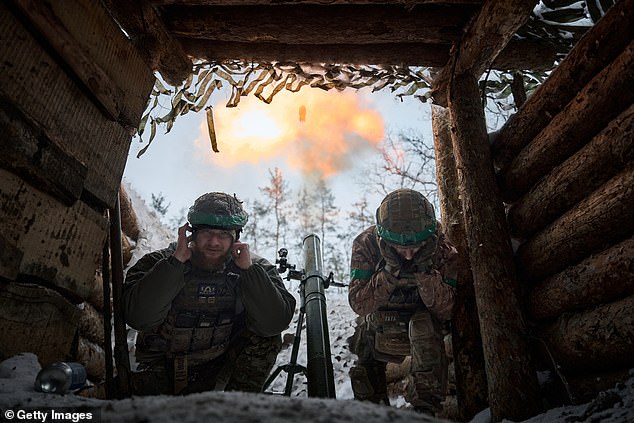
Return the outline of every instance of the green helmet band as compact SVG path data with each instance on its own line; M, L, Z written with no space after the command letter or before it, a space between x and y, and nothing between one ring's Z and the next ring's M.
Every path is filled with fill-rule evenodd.
M232 228L239 227L241 228L247 224L247 217L244 215L229 215L231 216L212 214L202 212L190 211L189 216L189 222L193 225L204 225L221 227Z
M422 231L410 233L401 234L389 231L384 227L380 225L377 225L377 234L388 242L402 246L408 246L420 244L436 233L436 221L433 221L431 226Z

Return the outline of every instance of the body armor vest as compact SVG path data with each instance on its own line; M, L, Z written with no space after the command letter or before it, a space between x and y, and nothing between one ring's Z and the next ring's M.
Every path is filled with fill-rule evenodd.
M154 352L164 352L171 356L177 354L200 356L200 359L207 360L217 357L226 351L229 343L246 325L244 309L239 293L239 274L230 268L216 273L192 268L185 273L185 285L172 302L171 308L164 322L153 330L140 333L142 350Z

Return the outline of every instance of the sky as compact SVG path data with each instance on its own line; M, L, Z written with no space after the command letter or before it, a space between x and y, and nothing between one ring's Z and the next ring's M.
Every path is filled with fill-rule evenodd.
M211 151L204 111L178 116L170 133L164 134L165 129L160 129L146 153L137 159L137 154L147 141L140 142L137 136L133 140L123 178L150 204L152 194L162 194L170 205L167 216L180 216L204 192L219 191L234 193L241 199L253 199L261 195L259 189L269 183L269 171L278 166L292 190L296 191L307 181L324 178L337 199L337 205L344 209L361 197L359 182L365 179L367 162L378 159L378 146L387 135L407 131L421 135L432 143L430 106L413 97L398 98L387 89L372 94L368 89L356 91L349 88L343 91L303 88L298 94L284 90L277 94L269 106L252 95L242 98L236 108L225 107L230 95L229 89L215 92L210 100L214 111L214 119L220 154ZM379 205L383 195L374 191L369 197L371 209Z
M346 338L352 334L352 320L355 316L347 303L347 292L343 289L331 287L325 291L330 344L336 392L336 399L321 399L307 396L304 378L300 375L294 383L291 398L278 395L231 392L211 392L181 396L136 397L122 400L101 400L69 394L62 395L35 392L33 386L37 374L41 367L36 356L30 352L16 355L0 363L0 422L27 422L19 417L27 411L42 413L38 415L33 414L30 422L50 422L52 409L58 412L71 412L71 407L85 413L93 413L104 422L198 423L203 421L230 423L272 422L279 423L316 422L333 423L391 423L439 422L445 421L412 411L401 396L392 396L391 407L354 401L347 372L356 357L347 350ZM588 403L551 409L523 423L558 423L583 422L621 423L634 421L634 368L628 381L602 393L596 400ZM130 195L139 223L141 233L131 265L144 253L163 247L165 235L170 232L147 209L138 195L130 188ZM489 408L485 409L472 418L471 423L491 423ZM304 329L297 363L306 365L306 333ZM287 347L279 354L276 366L290 363L291 348ZM279 378L273 383L269 392L282 392L286 373L282 372ZM296 317L284 333L295 334ZM286 287L296 295L297 282ZM90 420L75 418L76 423ZM48 413L45 421L43 413Z

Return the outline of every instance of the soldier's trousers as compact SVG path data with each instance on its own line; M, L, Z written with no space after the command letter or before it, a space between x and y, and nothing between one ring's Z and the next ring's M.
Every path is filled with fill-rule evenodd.
M445 397L447 389L447 370L448 362L443 341L442 326L431 315L427 310L418 310L410 319L408 333L412 363L408 378L406 398L415 408L432 413L437 412L441 409L441 402ZM351 351L359 357L350 371L352 387L355 398L389 405L385 372L387 362L402 362L405 356L391 356L375 349L377 333L367 323L365 318L361 317L357 319L355 334L350 340Z
M154 362L139 364L139 371L131 375L132 393L136 395L183 394L216 390L228 390L251 392L260 392L275 362L282 345L281 336L261 337L247 330L242 336L235 340L224 354L217 358L207 362L187 366L186 378L187 382L184 388L175 388L174 368L179 363L171 359L158 360Z

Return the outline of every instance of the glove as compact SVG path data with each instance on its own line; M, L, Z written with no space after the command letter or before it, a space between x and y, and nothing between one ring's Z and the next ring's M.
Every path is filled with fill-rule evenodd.
M401 267L401 261L397 252L388 244L380 237L378 240L379 245L379 249L385 263L383 269L394 276L398 277Z
M434 234L423 243L412 259L413 271L416 273L429 273L436 268L436 257L438 253L438 235Z

